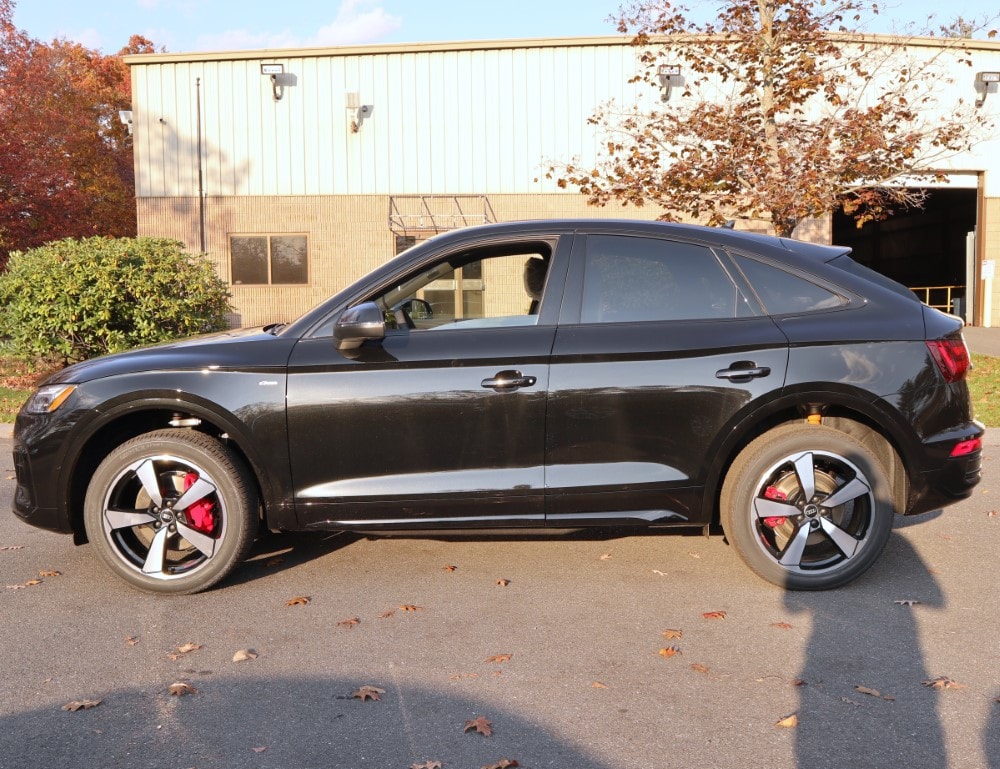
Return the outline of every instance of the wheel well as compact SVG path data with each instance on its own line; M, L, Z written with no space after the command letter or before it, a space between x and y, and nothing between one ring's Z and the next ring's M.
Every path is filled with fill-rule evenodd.
M255 467L238 444L231 440L219 426L189 413L163 409L150 409L134 413L130 413L103 426L91 436L81 448L71 476L67 501L75 544L82 544L87 541L83 523L83 508L88 485L96 469L107 455L117 446L135 437L154 430L168 428L194 430L225 441L226 447L241 459L255 482L254 490L259 501L263 499Z
M714 492L708 500L712 505L711 519L713 526L720 523L720 499L722 484L736 456L752 441L782 424L808 421L818 415L822 424L851 436L866 446L882 464L889 478L894 493L893 506L898 513L906 509L909 497L909 478L900 457L900 451L890 436L872 419L859 412L834 404L820 404L812 403L791 408L775 413L755 425L734 445L727 455L714 482Z

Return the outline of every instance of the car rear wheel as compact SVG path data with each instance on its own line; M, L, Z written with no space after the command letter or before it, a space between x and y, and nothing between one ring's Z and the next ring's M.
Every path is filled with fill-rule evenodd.
M161 430L141 435L115 448L98 467L90 483L85 500L84 523L91 544L110 569L135 587L154 593L189 594L207 589L228 574L249 553L257 520L257 508L248 475L241 462L216 439L200 433L181 430Z
M851 436L821 425L782 425L752 442L738 455L725 479L720 501L722 525L732 545L749 567L767 581L794 590L820 590L843 586L867 570L879 557L891 533L893 514L892 496L887 474L871 451Z

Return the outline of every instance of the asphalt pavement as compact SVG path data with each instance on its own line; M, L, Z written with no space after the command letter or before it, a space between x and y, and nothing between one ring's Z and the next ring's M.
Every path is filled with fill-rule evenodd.
M440 766L444 769L514 766L567 769L844 769L1000 769L1000 695L996 547L1000 526L1000 449L994 441L986 450L983 482L968 501L913 519L899 519L886 551L871 571L845 589L819 593L786 593L751 576L720 536L663 535L597 539L368 539L350 536L274 536L260 542L249 561L214 591L191 597L160 597L137 593L101 569L89 546L74 547L68 537L30 528L8 512L14 485L9 438L0 443L0 769L401 769ZM234 663L234 653L250 648L258 657ZM194 692L171 695L173 684L187 684Z

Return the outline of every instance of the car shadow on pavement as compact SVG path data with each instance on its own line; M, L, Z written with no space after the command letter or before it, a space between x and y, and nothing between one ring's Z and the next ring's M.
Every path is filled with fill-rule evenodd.
M846 767L929 769L948 766L946 747L937 706L939 693L923 683L936 675L926 669L918 625L919 613L944 608L944 598L936 579L906 538L894 532L878 565L857 582L835 591L814 593L786 593L786 608L808 616L813 625L799 677L800 698L795 735L796 766L802 769L842 769ZM875 581L880 587L874 592L869 583Z
M508 766L613 769L559 740L548 731L491 703L444 691L381 680L348 680L342 677L294 678L257 674L262 662L254 662L234 676L205 678L190 681L196 691L185 696L170 696L167 681L162 687L90 692L87 697L100 705L67 713L57 704L0 718L0 766L21 769L80 769L130 767L149 769L241 769L246 766L255 769L387 769L417 765L456 767ZM492 735L464 726L483 715ZM353 697L364 686L375 686L377 699Z

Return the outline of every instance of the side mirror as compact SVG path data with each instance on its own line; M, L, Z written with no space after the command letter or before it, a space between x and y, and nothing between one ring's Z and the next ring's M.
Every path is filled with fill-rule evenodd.
M365 302L344 311L336 323L334 329L335 348L342 350L357 348L368 340L385 338L386 323L383 311L375 302Z

